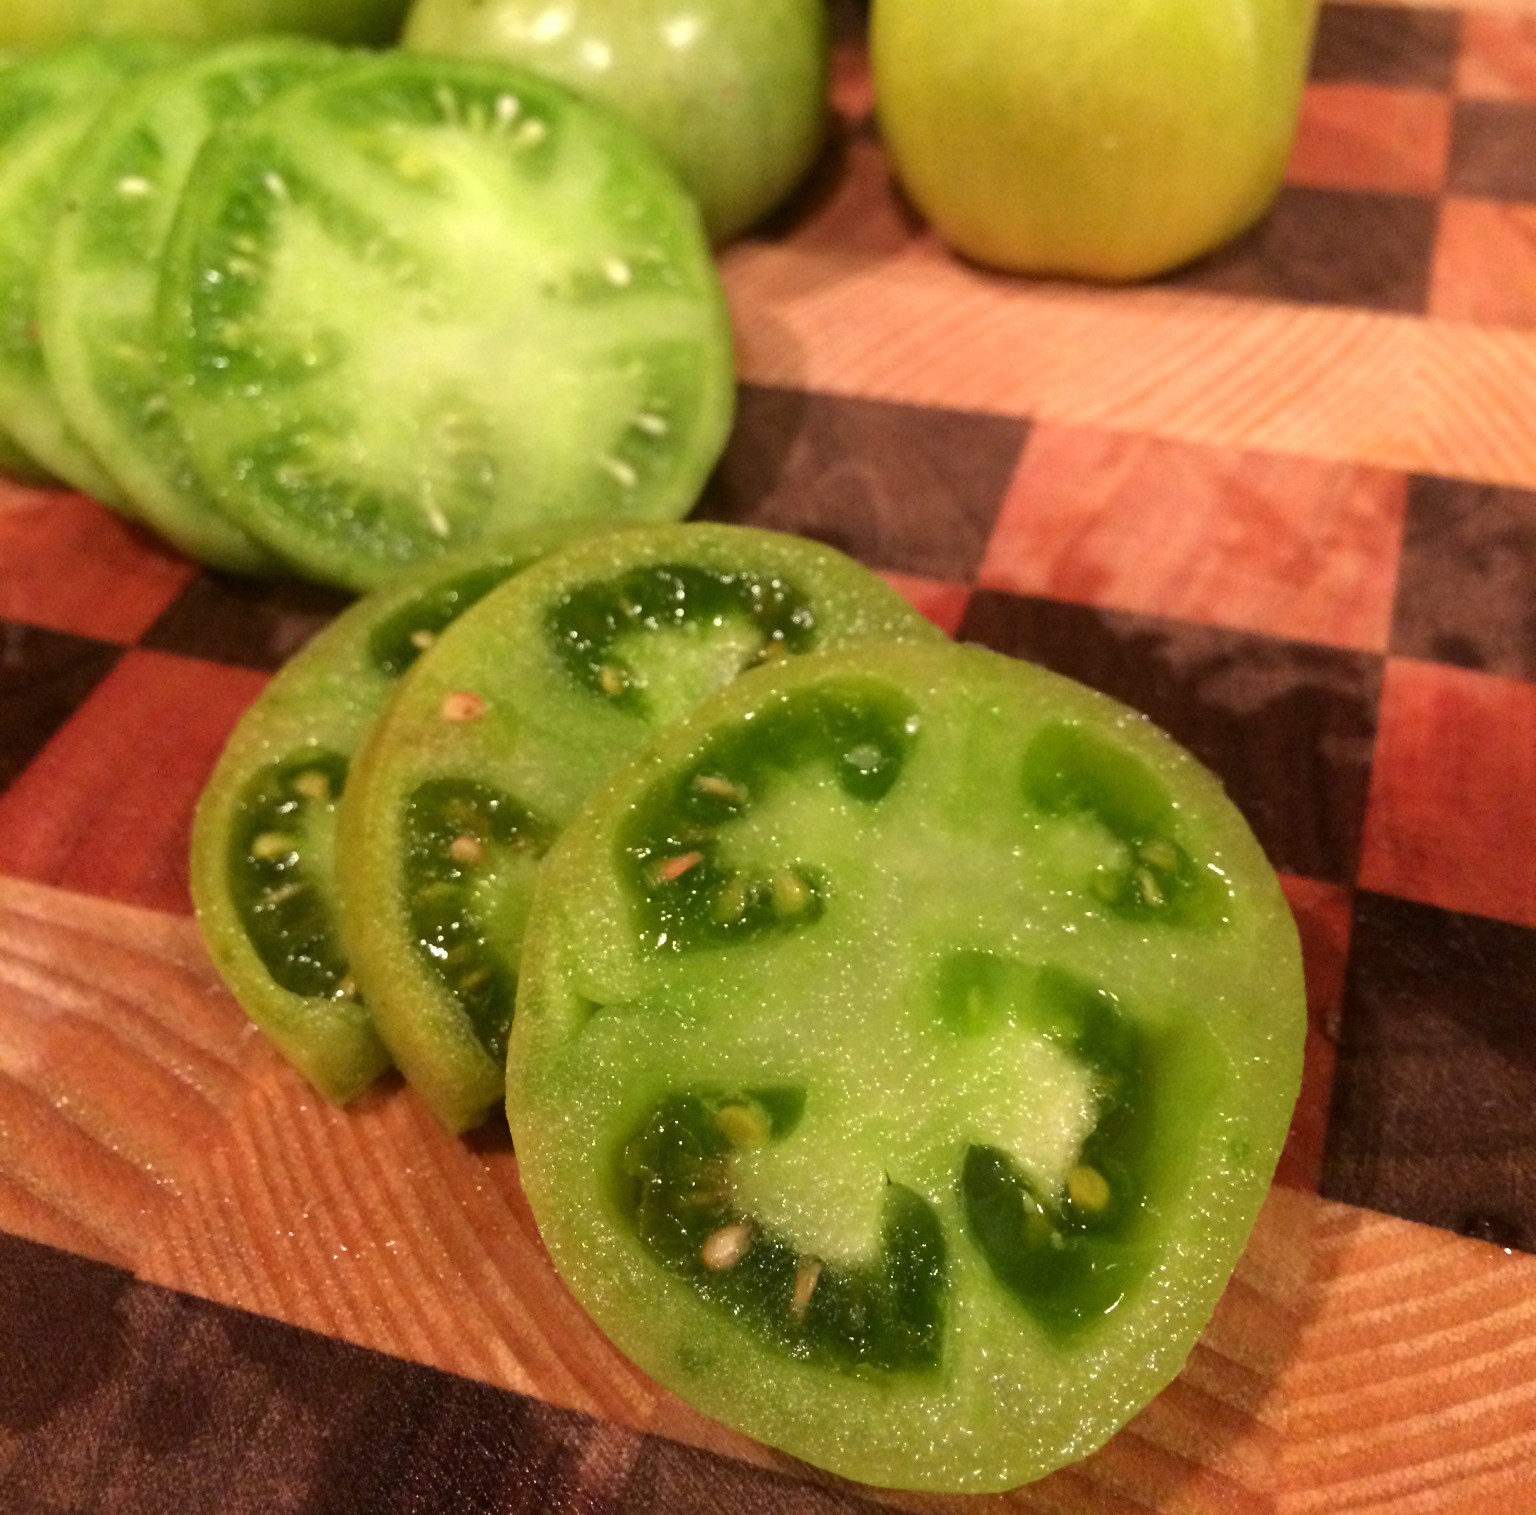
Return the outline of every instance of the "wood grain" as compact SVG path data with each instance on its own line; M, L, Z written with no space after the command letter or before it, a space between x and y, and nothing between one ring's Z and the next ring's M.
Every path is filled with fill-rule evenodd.
M445 1137L401 1086L388 1082L344 1112L325 1106L266 1048L214 980L189 919L95 900L39 885L0 878L0 1227L132 1268L140 1277L696 1445L831 1483L701 1418L629 1366L587 1321L550 1269L519 1188L510 1143L493 1128L466 1142ZM1536 1259L1276 1188L1234 1281L1180 1379L1088 1462L1009 1495L965 1499L878 1495L895 1508L928 1512L1142 1512L1481 1511L1528 1515L1536 1488Z
M912 235L899 249L829 237L819 244L814 223L791 244L745 244L726 253L722 269L736 316L741 373L750 381L898 402L1025 416L1219 447L1244 448L1536 488L1536 436L1524 398L1536 388L1536 331L1150 287L1112 290L993 276L952 259L928 236ZM819 214L869 225L864 209L844 211L835 201ZM872 191L849 173L836 195L868 199Z

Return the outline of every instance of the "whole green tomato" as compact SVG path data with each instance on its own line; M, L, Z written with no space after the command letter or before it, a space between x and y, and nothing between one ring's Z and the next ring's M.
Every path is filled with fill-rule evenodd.
M712 241L722 243L759 220L798 185L822 148L828 115L829 26L825 0L415 0L406 20L402 45L423 50L502 57L525 64L625 114L671 163L697 200Z
M1266 211L1279 187L1294 134L1316 18L1317 0L872 0L871 59L879 122L896 172L911 200L952 248L981 264L1012 271L1122 281L1152 276L1199 256L1248 227Z
M56 44L82 37L134 34L198 42L266 32L289 32L313 35L340 43L385 44L396 40L409 0L0 0L0 46L25 49Z

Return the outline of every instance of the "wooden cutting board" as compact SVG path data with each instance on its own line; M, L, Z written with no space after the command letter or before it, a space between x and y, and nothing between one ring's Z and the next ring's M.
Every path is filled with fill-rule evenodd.
M5 1008L0 1114L0 1227L130 1269L143 1280L231 1305L773 1469L794 1465L705 1420L631 1368L584 1317L550 1268L521 1194L505 1129L465 1141L446 1137L403 1089L392 1083L343 1113L315 1099L262 1042L218 985L188 920L15 881L0 882L0 990ZM902 1509L1133 1511L1529 1510L1536 1442L1536 1259L1277 1186L1216 1317L1178 1381L1099 1455L1028 1490L994 1498L881 1497Z
M1278 1181L1236 1278L1182 1376L1131 1427L1083 1465L1008 1496L951 1500L882 1494L825 1478L705 1421L631 1368L592 1327L551 1272L523 1199L504 1126L454 1141L393 1081L341 1112L321 1103L268 1049L214 979L189 916L184 857L191 802L230 726L269 672L337 607L335 596L205 575L85 500L0 485L0 1232L57 1250L0 1251L0 1505L17 1510L348 1509L403 1419L262 1489L314 1412L279 1394L270 1443L216 1417L187 1454L189 1405L227 1410L245 1365L197 1310L236 1306L303 1363L341 1341L389 1355L426 1403L454 1396L434 1368L524 1397L474 1401L480 1420L527 1409L495 1493L474 1504L456 1479L371 1496L370 1510L850 1510L1533 1513L1536 1492L1536 618L1536 5L1481 9L1328 5L1289 185L1265 227L1202 266L1135 291L1004 279L961 265L924 232L892 186L873 122L856 7L839 8L838 147L793 211L722 257L744 379L739 427L701 511L830 539L881 570L950 632L1056 665L1146 709L1219 771L1281 869L1302 931L1313 1022L1303 1097ZM176 1318L179 1379L156 1440L144 1430L160 1367L124 1348L78 1393L44 1394L49 1340L133 1342L132 1322ZM337 1382L385 1371L359 1355Z

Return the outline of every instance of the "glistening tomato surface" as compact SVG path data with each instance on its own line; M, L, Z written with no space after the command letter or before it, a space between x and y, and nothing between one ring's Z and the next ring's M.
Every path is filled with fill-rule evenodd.
M174 412L195 465L220 508L275 553L316 577L361 590L377 586L413 562L513 529L578 518L677 519L689 511L726 438L734 401L734 360L724 298L695 207L661 160L625 122L544 79L508 64L399 53L352 59L215 132L196 161L165 259L159 325Z
M191 889L199 926L217 970L250 1018L321 1094L338 1103L354 1097L388 1065L389 1058L358 995L337 924L334 829L355 753L404 672L449 623L492 589L571 537L570 529L529 534L423 567L348 609L285 665L243 715L199 800L192 836Z
M402 37L404 46L461 55L501 57L525 64L624 114L666 157L698 200L712 239L723 242L760 219L790 193L809 170L825 137L830 33L824 0L568 0L556 6L544 0L415 0Z
M132 508L118 485L70 424L48 378L39 339L39 303L41 275L55 222L62 204L64 168L104 104L128 82L176 56L170 45L121 40L101 43L83 42L20 61L0 71L0 423L22 453L41 469L104 502L126 510Z
M784 534L727 525L687 524L624 529L555 553L475 606L415 665L364 744L340 814L341 921L358 982L400 1070L440 1121L453 1131L471 1127L504 1099L507 1027L512 1017L523 924L541 857L593 788L669 724L755 663L851 642L939 637L938 631L870 570L830 548Z
M1278 189L1294 132L1316 13L1312 0L984 0L875 0L871 13L871 61L881 130L904 188L946 241L969 258L1007 270L1119 280L1146 277L1194 258L1242 230L1262 214Z
M524 1187L556 1266L601 1328L647 1372L709 1414L812 1463L873 1484L939 1490L999 1490L1037 1477L1101 1444L1178 1371L1222 1291L1267 1189L1298 1086L1305 1014L1296 932L1272 870L1214 778L1140 716L1067 680L979 649L944 644L828 652L742 676L598 792L545 860L528 929L508 1060L508 1110Z
M303 38L277 36L198 51L125 86L98 112L84 141L65 169L61 199L39 285L39 327L48 375L65 416L122 490L134 513L179 547L208 565L244 572L275 573L278 561L215 509L191 464L169 403L155 323L160 266L183 189L199 150L214 126L249 111L281 89L342 59L342 52Z

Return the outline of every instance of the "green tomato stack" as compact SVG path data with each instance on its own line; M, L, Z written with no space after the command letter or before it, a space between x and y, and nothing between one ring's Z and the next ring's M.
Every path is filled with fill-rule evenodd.
M1236 1263L1271 1178L1299 1082L1305 1012L1296 932L1272 869L1214 777L1140 715L1048 671L946 640L864 567L818 544L740 527L667 524L523 536L436 565L361 601L276 678L238 729L198 810L192 875L200 922L230 985L288 1058L332 1100L355 1096L390 1059L446 1129L468 1130L504 1100L525 1192L556 1268L602 1330L653 1377L719 1420L833 1472L884 1486L941 1491L1001 1490L1036 1478L1102 1444L1180 1370Z
M119 38L33 53L0 72L0 435L17 470L56 477L143 521L201 560L236 572L296 573L356 591L378 587L418 564L514 530L589 516L614 521L677 520L691 509L729 431L736 387L726 302L696 205L661 158L618 116L505 62L348 50L292 36L247 40L208 50Z

